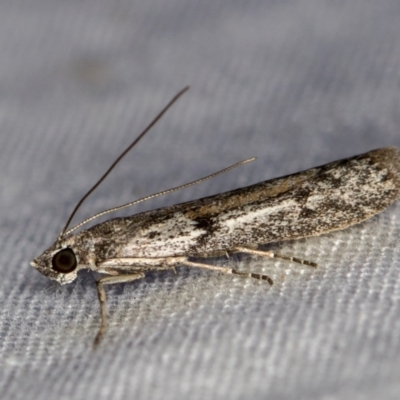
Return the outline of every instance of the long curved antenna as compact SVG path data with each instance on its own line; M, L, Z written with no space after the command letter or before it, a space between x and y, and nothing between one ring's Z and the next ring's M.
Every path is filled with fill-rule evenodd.
M180 190L203 182L207 180L229 171L237 167L245 164L255 160L257 158L253 157L234 164L224 169L194 181L169 189L156 193L134 201L130 202L126 204L105 210L94 215L88 218L66 232L65 231L65 235L68 235L82 226L92 221L97 218L107 214L135 205L142 202Z
M170 101L162 110L153 120L142 132L121 154L112 164L99 180L95 184L81 199L76 206L68 219L57 240L58 241L63 237L69 225L77 211L86 199L102 182L119 162L142 138L158 121L164 114L176 101L180 97L190 88L187 86L176 94Z

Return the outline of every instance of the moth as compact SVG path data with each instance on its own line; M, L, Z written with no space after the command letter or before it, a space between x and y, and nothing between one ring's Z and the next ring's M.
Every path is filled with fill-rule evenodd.
M265 280L272 284L272 280L268 276L209 264L192 260L235 253L247 253L251 255L279 258L316 267L316 263L257 249L258 245L319 235L346 228L363 221L382 211L400 197L400 151L392 147L379 149L286 176L204 198L121 218L115 218L75 233L78 228L102 215L196 184L252 160L245 160L216 173L188 184L164 191L94 215L68 231L67 228L80 205L97 187L121 159L150 129L176 100L186 91L188 87L177 94L142 133L117 159L100 179L78 203L54 244L31 262L32 266L44 275L63 285L75 280L80 270L87 269L107 275L96 281L101 313L101 326L95 340L97 346L107 327L106 297L104 285L134 281L144 277L145 272L173 269L178 266L188 266Z

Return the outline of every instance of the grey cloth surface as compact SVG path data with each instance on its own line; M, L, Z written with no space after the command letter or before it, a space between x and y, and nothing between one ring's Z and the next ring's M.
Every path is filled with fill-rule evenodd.
M76 222L101 210L196 179L248 157L257 156L258 160L209 182L166 197L155 199L118 215L125 215L209 195L290 173L380 147L400 145L400 2L396 0L357 1L273 0L168 1L88 0L83 2L54 0L0 1L0 163L1 167L0 240L0 399L398 399L400 391L400 202L366 223L326 236L268 246L274 251L318 262L318 269L272 260L247 257L209 260L216 265L231 265L272 276L276 285L181 267L176 272L149 273L142 281L107 288L110 329L98 351L91 350L99 325L99 309L93 273L80 273L78 281L62 288L30 268L29 261L52 244L76 202L138 133L178 90L190 83L191 89L83 205Z

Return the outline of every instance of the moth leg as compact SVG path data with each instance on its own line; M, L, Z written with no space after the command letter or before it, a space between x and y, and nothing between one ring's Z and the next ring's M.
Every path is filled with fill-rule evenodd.
M144 273L139 273L132 274L112 276L104 277L100 279L96 282L99 301L100 303L101 321L101 325L98 333L95 339L94 344L94 348L98 345L107 328L107 320L106 299L106 295L104 285L111 284L131 282L144 277Z
M227 274L234 274L243 276L253 278L260 280L266 280L271 285L273 285L273 281L269 276L260 274L242 271L235 269L223 267L221 267L205 264L194 262L193 262L186 260L182 260L180 264L185 265L191 267L206 269L221 272Z
M184 265L191 267L206 269L220 272L228 274L233 274L240 275L262 280L267 280L272 286L273 282L269 276L259 274L246 272L224 267L220 267L207 264L193 262L188 260L188 257L180 257L150 258L134 258L128 257L116 259L109 259L101 264L100 267L99 272L107 273L107 269L110 265L114 268L120 268L123 266L140 265L148 270L152 269L161 270L160 266L164 267L161 269L173 269L175 266Z
M287 256L279 254L273 252L257 250L252 248L246 247L240 246L242 247L237 247L231 250L233 252L239 252L248 254L253 255L263 256L264 257L277 258L289 261L290 262L294 262L312 267L316 268L318 266L316 263L294 257Z

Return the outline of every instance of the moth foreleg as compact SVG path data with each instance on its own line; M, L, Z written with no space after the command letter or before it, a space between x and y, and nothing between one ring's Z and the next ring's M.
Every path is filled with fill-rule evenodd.
M95 339L94 344L94 348L98 345L107 327L107 320L106 299L106 295L104 285L111 284L131 282L144 277L143 273L138 272L138 273L122 275L104 277L100 279L96 282L99 301L100 305L101 319L101 325L98 333Z
M252 255L256 255L260 256L273 258L277 258L289 261L290 262L294 262L312 267L316 268L318 266L316 263L294 257L287 256L280 254L275 253L273 252L257 250L249 247L241 246L242 247L237 247L229 251L236 253L234 252L237 252L244 253Z

